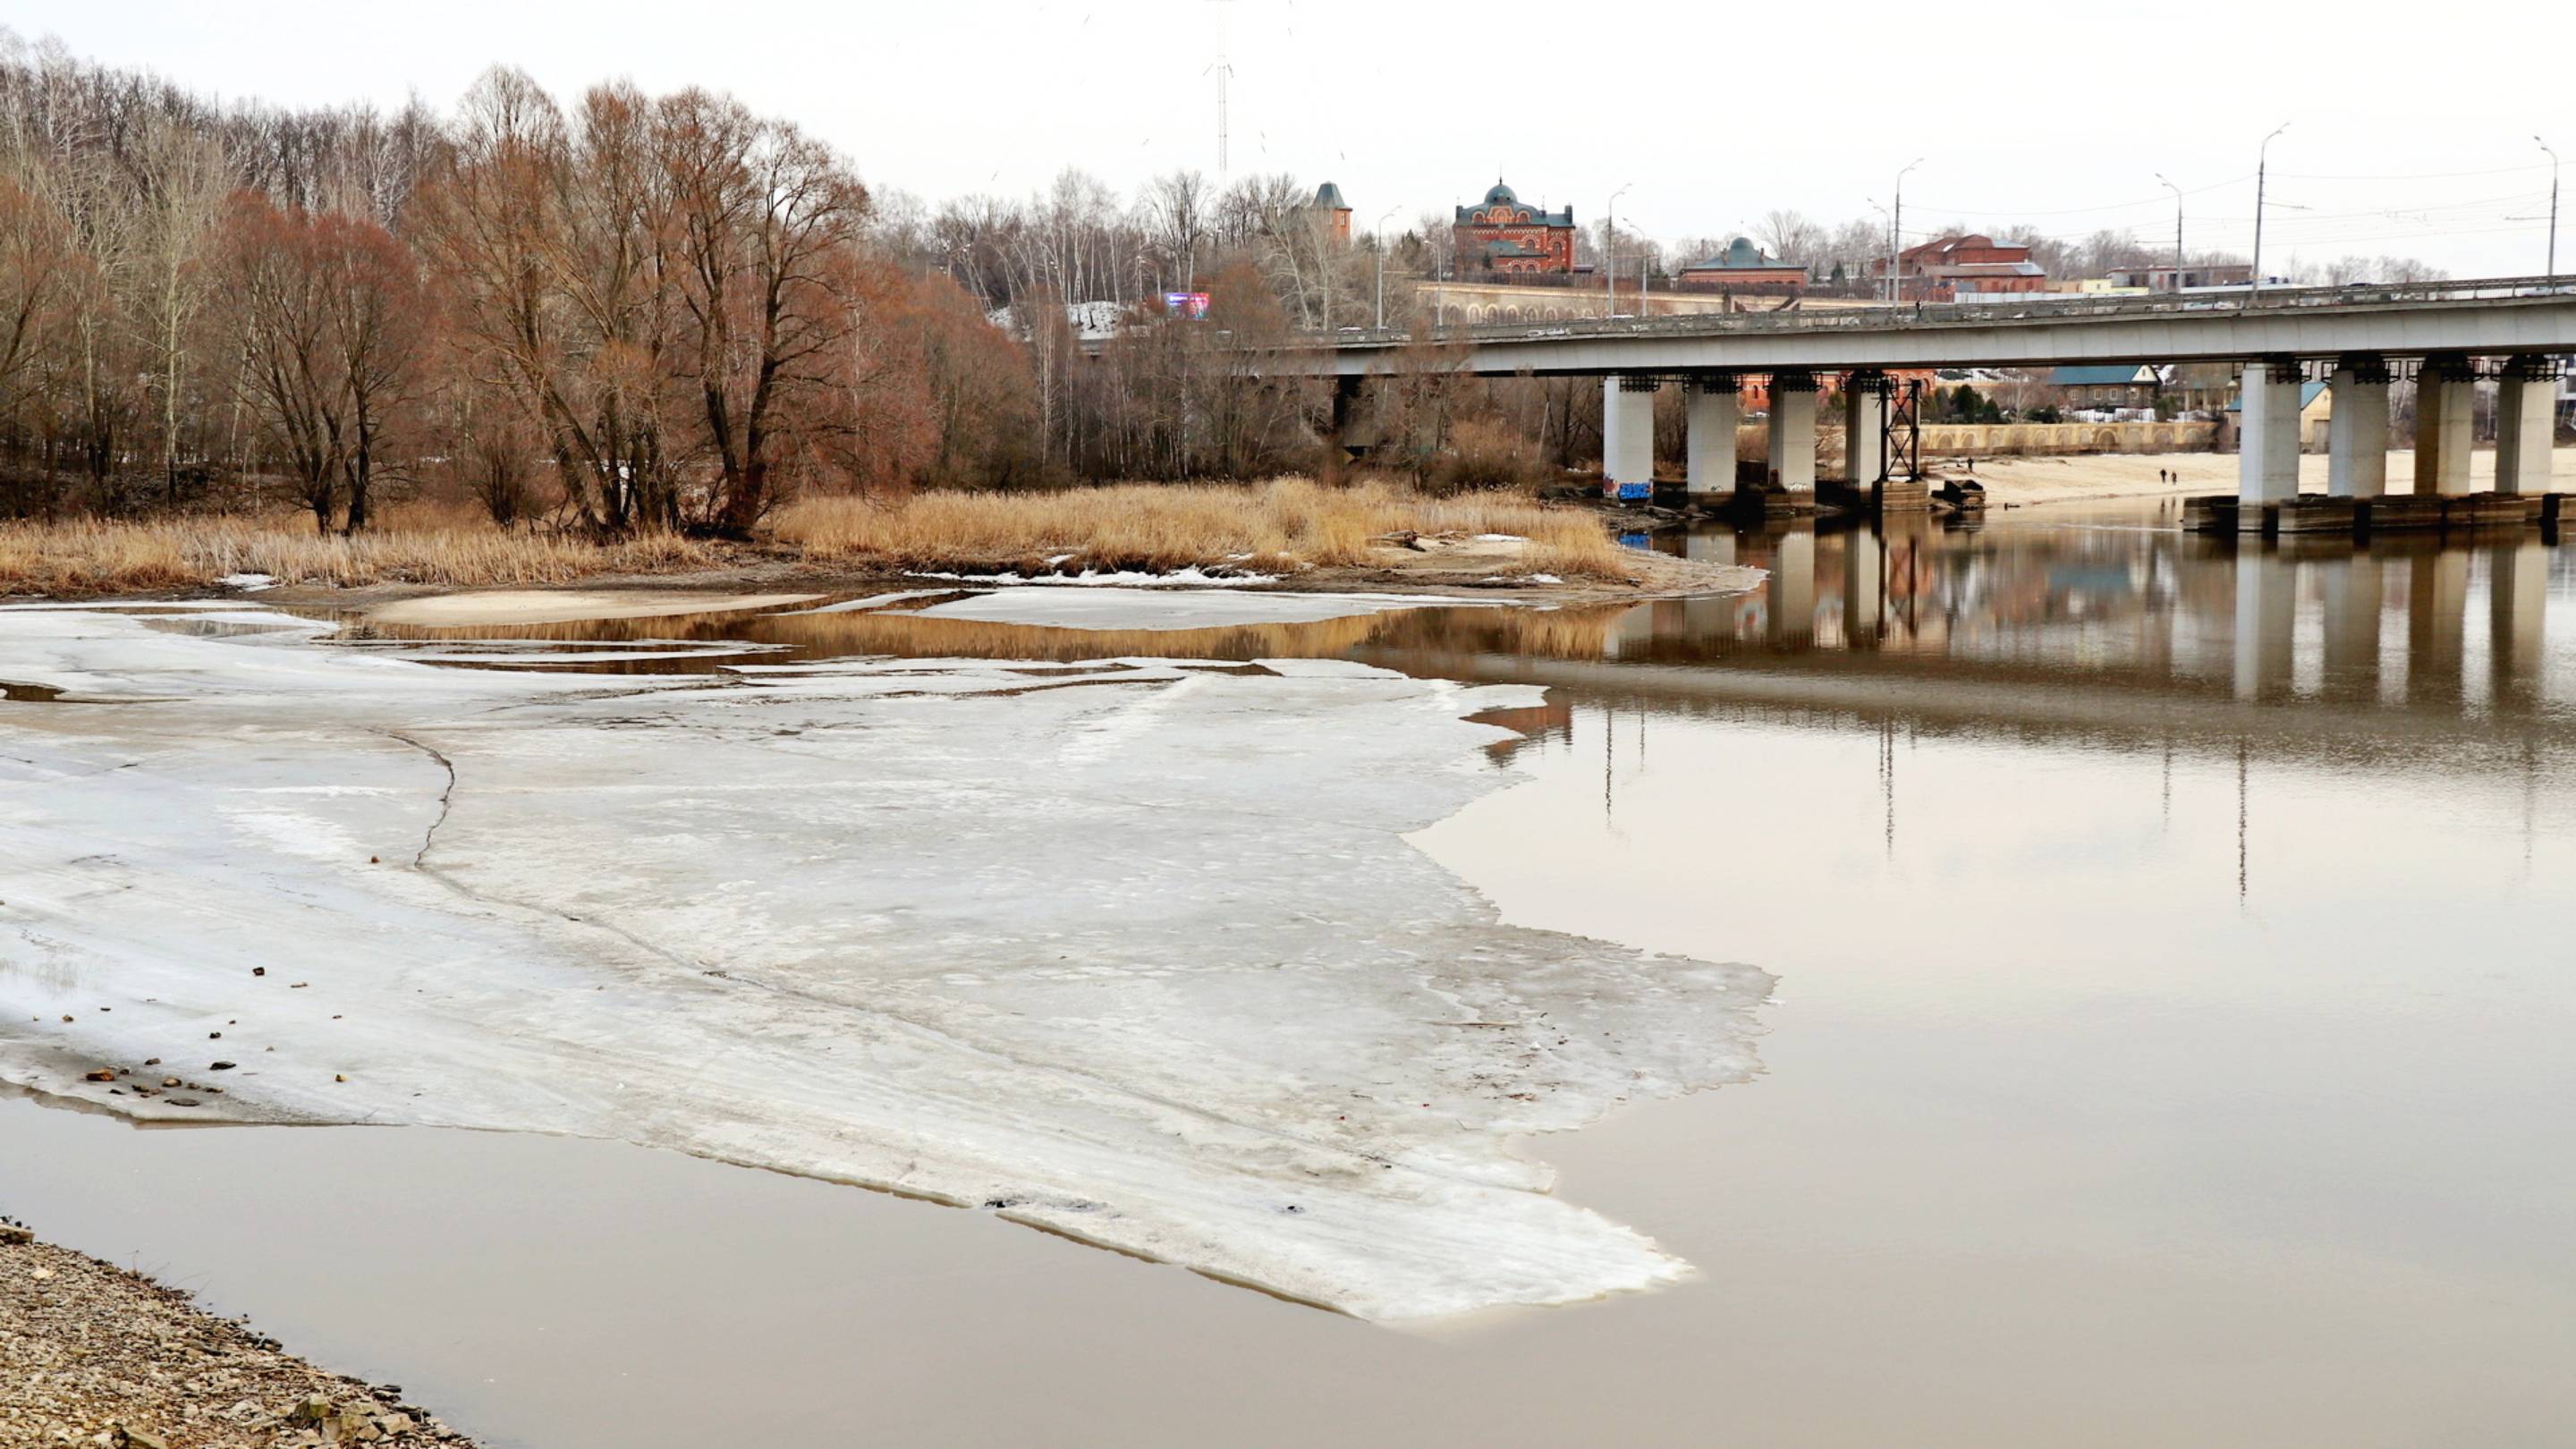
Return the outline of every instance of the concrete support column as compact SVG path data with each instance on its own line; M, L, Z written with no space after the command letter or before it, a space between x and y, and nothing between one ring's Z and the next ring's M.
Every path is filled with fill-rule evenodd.
M1686 386L1686 491L1694 500L1734 490L1736 478L1736 440L1741 418L1740 380L1732 373L1694 376Z
M1605 496L1614 499L1644 499L1651 495L1654 462L1653 405L1657 382L1651 377L1613 376L1604 378L1603 471Z
M1356 374L1335 377L1324 463L1324 482L1337 486L1345 480L1349 460L1348 431L1362 395L1364 379Z
M2247 363L2240 388L2240 464L2239 517L2241 530L2256 531L2262 527L2261 505L2289 500L2297 496L2302 373L2294 359L2268 358Z
M2457 495L2469 492L2469 467L2473 433L2474 372L2466 358L2458 354L2438 354L2425 358L2418 376L2414 492L2420 495Z
M1856 371L1848 377L1842 396L1845 445L1845 480L1855 487L1868 488L1885 478L1885 432L1891 381L1882 371Z
M1776 372L1771 379L1768 437L1768 470L1771 481L1786 491L1812 493L1815 483L1814 459L1816 439L1817 383L1811 372Z
M2511 494L2538 494L2550 491L2558 370L2548 357L2525 355L2512 358L2503 373L2498 400L2495 492Z
M2388 394L2390 375L2384 361L2374 355L2365 355L2341 359L2330 379L2332 406L2329 443L2329 495L2338 497L2377 498L2385 492L2389 425Z

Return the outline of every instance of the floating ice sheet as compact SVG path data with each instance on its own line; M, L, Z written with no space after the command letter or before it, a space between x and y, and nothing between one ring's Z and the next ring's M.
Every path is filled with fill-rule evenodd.
M1688 1271L1639 1233L1549 1194L1550 1171L1512 1150L1515 1135L1578 1127L1617 1104L1745 1078L1764 974L1501 924L1487 902L1400 838L1510 780L1476 751L1502 734L1462 715L1537 702L1535 689L1461 686L1351 665L1226 674L1149 661L1054 681L990 661L875 660L779 675L633 677L443 668L314 642L314 626L237 637L171 633L117 612L0 613L0 675L127 702L72 710L0 703L0 795L9 809L0 933L0 1076L142 1117L438 1124L603 1136L931 1196L1369 1317L1402 1318L1643 1288Z

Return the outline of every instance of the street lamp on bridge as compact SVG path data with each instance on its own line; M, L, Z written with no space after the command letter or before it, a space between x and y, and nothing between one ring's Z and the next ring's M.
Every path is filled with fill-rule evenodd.
M2552 159L2552 179L2549 227L2547 275L2554 280L2556 275L2555 252L2558 224L2559 179L2559 156L2540 136L2536 135L2532 138Z
M1633 186L1632 182L1624 184L1610 195L1605 204L1605 230L1602 251L1602 264L1606 279L1605 300L1605 319L1616 315L1615 240L1615 204L1617 199Z
M2263 278L2261 262L2265 191L2268 150L2271 141L2288 129L2291 123L2286 121L2265 138L2258 152L2258 186L2253 248L2251 293L2259 293Z
M1391 207L1374 222L1371 229L1376 253L1376 287L1375 325L1377 330L1383 331L1385 327L1384 302L1384 278L1385 244L1382 230L1384 221L1401 209L1400 205Z
M1890 305L1901 303L1901 282L1899 272L1901 245L1902 185L1905 176L1921 164L1924 158L1919 157L1898 172L1894 185L1893 208L1891 215L1891 247L1888 272Z
M2178 294L2183 286L2184 249L2183 242L2183 192L2179 186L2171 182L2160 173L2155 173L2156 179L2174 192L2176 204L2176 229L2174 277L2170 290Z

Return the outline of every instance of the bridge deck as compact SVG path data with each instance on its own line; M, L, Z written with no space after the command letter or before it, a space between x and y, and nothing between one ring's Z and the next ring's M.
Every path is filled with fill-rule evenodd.
M2041 366L2066 363L2238 360L2261 356L2325 358L2364 351L2407 358L2440 351L2480 355L2576 353L2576 276L2337 288L2273 288L2259 293L2155 295L1628 319L1616 318L1446 327L1421 331L1348 329L1331 338L1311 337L1259 365L1273 375L1352 376L1431 369L1491 375L1543 375L1963 366Z

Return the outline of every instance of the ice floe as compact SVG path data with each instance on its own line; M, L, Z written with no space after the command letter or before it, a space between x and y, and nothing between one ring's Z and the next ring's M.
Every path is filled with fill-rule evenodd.
M1402 839L1512 779L1477 753L1503 734L1464 715L1539 702L1535 688L1465 686L1332 661L1223 673L1152 660L1048 675L981 660L868 659L792 672L633 676L434 667L382 651L328 647L311 620L241 635L174 632L115 611L0 612L0 674L122 704L0 703L0 795L9 808L0 927L0 1076L144 1118L437 1124L599 1136L921 1194L1364 1316L1396 1319L1645 1288L1689 1271L1641 1233L1550 1194L1550 1170L1513 1146L1518 1135L1579 1127L1620 1103L1744 1079L1765 974L1504 924L1485 900Z

